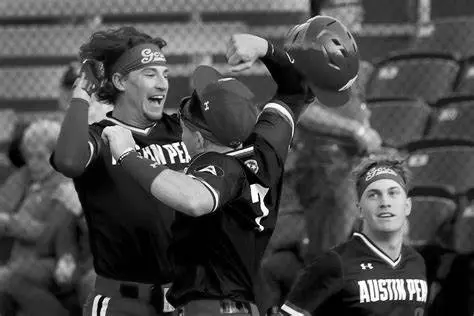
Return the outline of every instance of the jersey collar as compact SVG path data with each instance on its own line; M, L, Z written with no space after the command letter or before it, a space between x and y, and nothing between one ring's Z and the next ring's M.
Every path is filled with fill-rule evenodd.
M130 125L126 123L111 116L112 112L108 112L105 119L108 121L125 128L135 133L144 135L148 135L152 129L152 128L156 126L156 122L154 123L150 126L145 128L141 128Z
M401 256L401 252L399 256L396 260L393 260L382 250L377 246L366 236L364 234L356 232L352 235L359 238L373 253L389 264L393 268L394 268L400 263L402 255Z

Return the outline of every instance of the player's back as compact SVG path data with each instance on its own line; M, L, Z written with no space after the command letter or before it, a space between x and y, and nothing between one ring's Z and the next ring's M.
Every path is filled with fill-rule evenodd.
M294 127L288 123L292 118L280 113L285 110L284 106L275 104L276 110L265 111L260 117L255 130L243 149L227 153L207 152L194 157L185 173L200 181L210 190L214 197L214 209L208 214L197 218L178 213L172 227L173 239L171 252L176 272L176 277L168 296L169 302L176 306L183 305L192 300L211 298L229 298L235 300L254 302L253 284L262 256L274 229L281 192L284 162Z
M76 189L83 206L89 229L91 249L94 259L94 266L99 275L120 280L153 283L162 283L170 281L171 267L166 255L170 240L170 227L174 217L174 211L162 203L155 199L118 166L100 137L103 128L112 125L120 125L130 129L137 144L137 149L143 156L176 170L183 169L189 157L185 147L180 141L181 131L177 118L164 115L161 121L146 129L132 127L110 117L90 126L90 145L94 152L84 174L74 179Z

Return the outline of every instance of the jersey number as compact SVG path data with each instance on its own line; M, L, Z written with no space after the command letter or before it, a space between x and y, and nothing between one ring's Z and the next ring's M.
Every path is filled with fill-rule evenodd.
M256 218L255 221L258 227L259 231L263 231L264 227L260 224L261 220L269 214L269 211L264 202L264 199L269 190L269 188L264 187L259 184L252 184L250 185L251 193L252 203L259 203L259 206L262 213L262 215Z

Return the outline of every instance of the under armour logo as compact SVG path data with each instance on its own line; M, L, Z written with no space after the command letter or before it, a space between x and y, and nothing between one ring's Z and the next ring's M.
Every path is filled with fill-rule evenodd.
M209 110L209 101L207 101L203 103L204 107L204 109L205 111Z
M294 64L295 60L286 52L285 52L287 56L289 61L290 61L291 64Z
M364 270L368 269L372 270L373 269L373 265L371 263L367 263L367 264L362 263L361 265L360 263L361 268Z

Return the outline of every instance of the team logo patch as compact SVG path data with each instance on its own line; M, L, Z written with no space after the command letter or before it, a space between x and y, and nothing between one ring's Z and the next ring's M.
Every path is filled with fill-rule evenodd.
M205 166L197 167L196 172L206 172L218 177L222 177L224 174L224 172L220 167L212 165L209 165Z
M259 168L257 161L253 159L249 159L251 160L247 160L244 162L247 167L253 172L256 174L258 172Z
M396 176L397 174L395 171L390 168L384 167L377 167L379 168L374 168L369 171L366 176L365 181L368 181L372 179L373 177L384 174L388 174Z
M141 59L141 63L143 64L147 64L153 62L166 62L165 56L159 51L153 51L153 50L149 48L146 48L141 51L141 55L144 57Z

